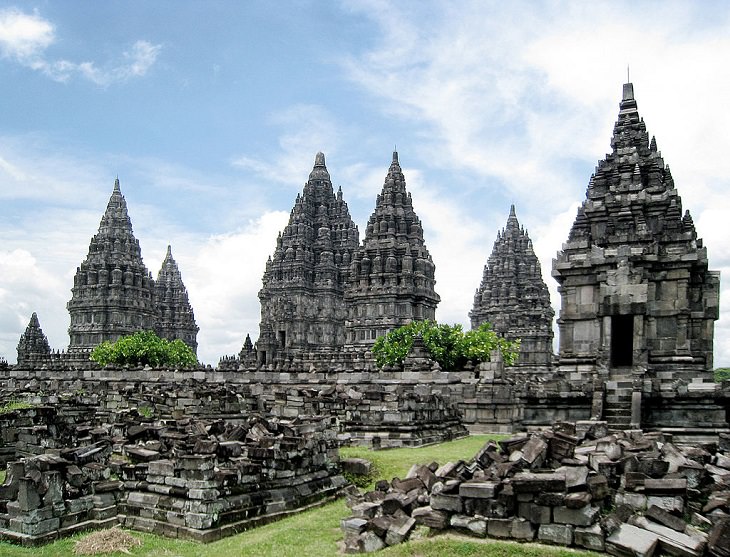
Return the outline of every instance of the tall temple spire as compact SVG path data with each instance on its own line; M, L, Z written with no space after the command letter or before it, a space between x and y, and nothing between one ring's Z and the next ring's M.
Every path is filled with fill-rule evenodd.
M475 294L473 308L470 314L472 330L485 323L491 323L494 330L511 340L521 339L520 352L517 367L536 368L546 372L552 362L552 322L554 315L548 289L543 279L540 264L528 235L520 225L516 215L515 206L512 204L505 228L498 235L484 269L481 283Z
M188 293L182 280L182 276L178 266L172 255L171 245L168 245L166 255L155 282L155 294L157 314L155 329L159 336L169 340L180 339L197 353L197 335L199 328L196 323L193 310L189 301Z
M105 340L115 340L121 336L143 329L152 329L155 319L153 280L142 260L139 242L134 236L124 197L117 178L97 233L92 237L87 257L77 269L72 290L72 297L67 306L70 314L71 323L69 329L70 340L69 349L89 349Z
M407 191L405 179L398 160L398 153L395 151L374 211L368 222L365 237L352 262L345 298L348 305L347 344L348 349L367 349L380 336L397 327L416 320L435 319L435 310L440 298L434 290L435 280L435 267L424 241L421 223L413 208L411 196Z
M260 336L256 346L265 364L284 356L301 354L307 351L328 349L344 346L344 288L352 256L359 243L359 233L340 190L335 194L323 153L319 152L315 157L314 165L302 193L297 195L288 224L279 236L274 254L266 268L259 296L261 307Z

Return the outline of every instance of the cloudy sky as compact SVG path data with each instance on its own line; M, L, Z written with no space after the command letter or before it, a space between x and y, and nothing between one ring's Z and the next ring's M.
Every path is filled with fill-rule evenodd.
M316 151L323 151L335 186L340 186L362 234L396 146L436 269L439 321L465 323L497 232L505 225L511 203L533 240L556 307L559 302L550 266L567 235L596 163L607 151L628 67L640 112L670 167L680 195L708 249L711 268L722 271L721 318L716 324L715 365L730 366L730 237L726 231L730 214L730 13L725 2L668 2L310 1L7 2L0 0L0 355L14 363L18 339L35 310L53 348L67 347L68 301L76 267L83 261L118 175L146 266L156 276L169 243L179 264L200 327L198 356L210 365L239 350L247 332L258 338L258 294L265 262L312 167Z

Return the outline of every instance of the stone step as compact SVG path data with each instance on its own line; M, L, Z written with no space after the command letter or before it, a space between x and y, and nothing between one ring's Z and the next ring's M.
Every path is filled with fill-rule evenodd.
M611 417L626 416L631 417L631 407L627 408L606 408L603 412L607 419Z

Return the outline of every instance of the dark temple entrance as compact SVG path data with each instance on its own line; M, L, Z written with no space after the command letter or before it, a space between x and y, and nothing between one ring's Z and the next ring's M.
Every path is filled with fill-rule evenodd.
M633 366L633 339L634 315L615 315L611 317L611 366L616 367Z

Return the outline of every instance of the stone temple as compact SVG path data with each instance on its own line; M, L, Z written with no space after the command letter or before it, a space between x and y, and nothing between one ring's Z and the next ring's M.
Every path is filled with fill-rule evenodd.
M522 371L543 372L551 368L553 353L553 336L552 325L554 314L550 301L549 291L542 277L541 267L527 232L520 225L512 205L506 226L498 235L484 271L481 283L475 295L473 308L470 314L471 326L474 330L484 323L490 323L494 330L510 340L520 340L520 354L515 366Z
M257 345L260 364L267 364L279 359L300 357L306 352L329 351L344 346L346 312L344 298L345 286L353 255L359 244L359 231L351 218L340 188L335 195L323 152L316 155L314 167L301 195L297 196L288 224L278 238L274 256L268 260L259 297L261 305L260 337Z
M69 329L70 342L69 351L86 351L106 340L114 341L123 336L142 330L155 330L161 337L170 339L179 338L196 351L198 329L180 273L169 249L156 284L142 259L139 242L134 236L125 198L116 179L112 193L96 234L92 237L87 257L77 269L68 308L71 322Z
M375 209L368 222L365 237L351 264L348 284L345 294L348 315L347 320L347 350L369 349L377 337L415 320L435 320L435 311L440 298L434 289L435 281L435 267L424 241L422 225L413 208L411 194L407 192L405 178L400 166L397 152L395 152L382 190L377 198Z
M719 273L709 270L706 248L698 237L689 210L682 214L681 200L669 170L638 112L632 83L624 84L620 110L611 141L612 152L599 162L587 188L586 199L579 209L567 241L553 263L553 276L558 282L562 302L558 322L560 333L559 365L561 369L585 380L599 380L606 385L608 411L625 414L625 425L629 425L628 412L634 398L632 424L641 422L637 386L654 380L661 389L711 378L714 328L719 306Z

